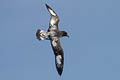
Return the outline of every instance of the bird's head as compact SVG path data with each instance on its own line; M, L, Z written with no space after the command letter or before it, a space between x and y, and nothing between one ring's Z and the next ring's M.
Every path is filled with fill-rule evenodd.
M62 32L62 36L65 37L65 36L69 38L69 36L67 32L63 31Z

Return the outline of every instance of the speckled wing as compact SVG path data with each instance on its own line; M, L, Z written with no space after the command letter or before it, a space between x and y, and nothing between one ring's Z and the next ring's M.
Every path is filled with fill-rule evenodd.
M49 23L49 27L48 31L55 30L59 29L58 28L59 18L55 12L51 7L46 4L46 7L51 15L51 17Z
M64 62L64 53L60 43L60 40L56 38L55 38L51 40L51 44L53 51L55 55L55 60L56 68L57 70L59 75L61 76L63 70Z

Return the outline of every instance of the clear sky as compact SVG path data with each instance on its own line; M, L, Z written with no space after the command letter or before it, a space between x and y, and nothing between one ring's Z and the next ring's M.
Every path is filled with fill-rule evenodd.
M0 0L0 80L120 80L120 0ZM45 3L48 3L56 12L59 16L61 21L59 25L60 29L68 32L71 38L62 38L61 43L64 50L65 56L65 61L64 70L62 75L60 78L57 72L54 62L54 55L49 41L38 41L35 34L38 28L42 29L47 30L49 22L50 15L45 7Z

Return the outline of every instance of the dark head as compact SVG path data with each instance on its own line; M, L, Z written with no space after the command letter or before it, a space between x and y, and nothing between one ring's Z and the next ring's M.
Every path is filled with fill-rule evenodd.
M69 35L66 33L68 32L62 31L62 36L65 37L65 36L69 38Z

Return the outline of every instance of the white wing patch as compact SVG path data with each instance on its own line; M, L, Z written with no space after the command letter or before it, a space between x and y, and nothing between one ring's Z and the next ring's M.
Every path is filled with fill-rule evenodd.
M57 65L58 64L62 64L61 61L62 58L61 55L60 55L56 56Z
M55 48L57 45L58 38L56 37L51 38L54 40L52 40L52 44Z
M52 26L56 23L55 19L51 19L50 22L50 23Z
M56 16L56 12L55 14L54 11L49 8L50 9L48 9L50 13L54 16Z
M52 44L54 47L58 45L57 44L55 40L54 41L53 39Z

